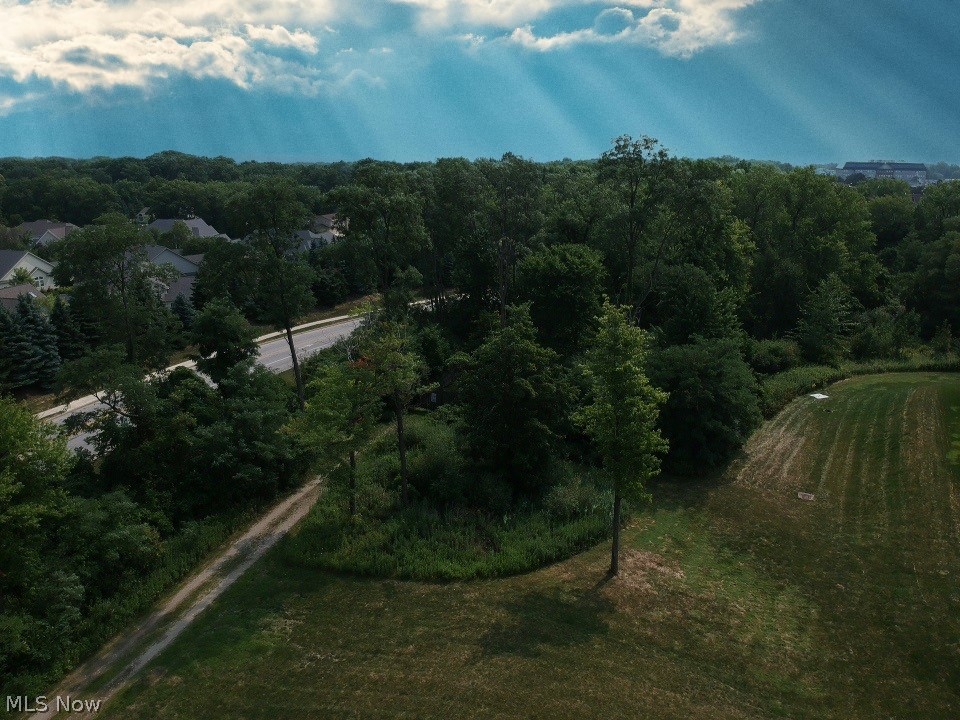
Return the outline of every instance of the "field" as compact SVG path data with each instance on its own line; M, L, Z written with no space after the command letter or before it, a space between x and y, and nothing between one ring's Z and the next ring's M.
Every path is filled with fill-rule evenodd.
M960 718L960 377L920 373L863 377L830 387L827 401L799 398L765 426L723 476L694 483L664 483L654 488L654 507L636 513L627 533L623 576L607 583L605 545L529 575L471 583L432 584L356 579L293 567L275 550L227 593L99 717L112 718L389 718L890 718ZM814 493L814 502L799 500L797 492Z

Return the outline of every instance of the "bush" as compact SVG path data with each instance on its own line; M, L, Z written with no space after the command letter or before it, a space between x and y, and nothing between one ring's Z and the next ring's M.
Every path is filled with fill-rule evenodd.
M754 371L763 375L770 375L786 371L798 365L800 361L800 350L798 345L795 341L788 339L775 339L771 340L749 340L746 346L746 360Z

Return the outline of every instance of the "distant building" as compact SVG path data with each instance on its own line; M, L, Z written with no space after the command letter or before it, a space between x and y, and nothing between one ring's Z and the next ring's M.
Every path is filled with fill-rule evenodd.
M168 233L172 231L177 222L182 223L192 232L194 237L204 238L227 237L218 231L201 218L189 218L187 219L159 219L155 220L148 225L148 229L155 230L160 234Z
M309 231L321 237L325 244L333 243L341 239L343 234L337 214L333 213L323 215L315 216L310 226Z
M28 251L8 250L0 250L0 287L10 287L13 281L13 275L17 269L25 269L30 273L34 286L41 290L51 289L57 286L52 276L54 265Z
M138 212L135 217L136 223L140 225L147 225L150 221L151 216L149 207L142 207Z
M925 164L917 163L863 162L847 162L842 169L837 171L837 177L845 180L854 175L861 175L868 179L893 179L906 181L912 186L925 186L928 182L928 170Z
M202 255L198 256L186 256L182 255L176 251L159 245L148 245L144 247L144 251L149 262L156 265L171 265L176 269L181 277L187 276L190 277L196 276L198 271L200 262L193 259L199 257L202 262Z

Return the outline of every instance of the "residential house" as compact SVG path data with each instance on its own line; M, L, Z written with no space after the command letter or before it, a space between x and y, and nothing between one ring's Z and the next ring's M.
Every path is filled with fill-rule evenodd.
M201 218L190 218L186 219L156 219L147 226L148 229L155 230L160 234L168 233L172 231L176 223L182 223L192 232L193 236L201 238L208 238L221 237L225 239L230 239L226 236L218 231Z
M341 239L343 235L341 224L336 213L315 216L309 228L310 231L321 236L325 244L333 243Z
M135 216L135 222L139 225L147 225L150 221L151 216L149 207L142 207Z
M313 249L321 247L326 245L330 242L324 234L316 233L310 230L302 230L294 233L295 238L298 243L298 248L299 252L307 252Z
M22 284L9 287L0 288L0 307L12 314L15 310L20 296L26 295L35 300L40 298L39 290L34 286L30 284Z
M21 224L17 229L25 235L33 245L44 247L48 246L52 243L63 239L79 228L75 225L70 223L46 220L40 220Z
M0 287L8 287L12 285L14 272L19 268L27 270L33 279L33 283L39 290L45 290L57 287L52 276L54 265L28 251L8 250L0 250Z
M181 295L187 300L191 300L197 273L203 258L203 254L185 256L174 250L158 245L147 245L144 249L148 262L157 265L169 265L176 269L179 275L176 279L161 288L161 295L163 302L169 306Z

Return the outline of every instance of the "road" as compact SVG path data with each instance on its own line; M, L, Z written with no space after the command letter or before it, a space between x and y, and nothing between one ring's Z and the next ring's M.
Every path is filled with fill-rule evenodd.
M301 361L322 349L332 346L340 339L349 335L361 322L361 318L350 318L332 324L304 329L294 334L294 342L298 356ZM272 371L279 373L293 368L286 336L264 340L260 345L259 362ZM61 424L69 418L78 414L92 411L104 406L91 396L87 399L72 403L68 409L48 415L43 419L55 424ZM68 445L72 450L89 447L89 434L82 433L69 438ZM190 367L193 363L184 363L180 365Z

